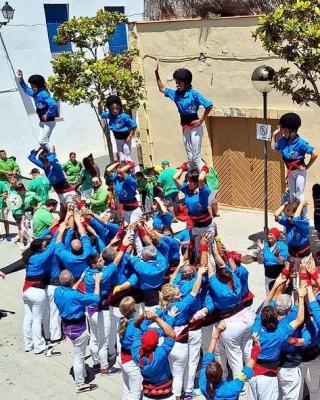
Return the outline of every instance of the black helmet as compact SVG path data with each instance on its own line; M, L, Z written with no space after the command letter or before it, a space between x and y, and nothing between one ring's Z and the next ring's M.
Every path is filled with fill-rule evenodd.
M279 121L279 125L283 128L287 129L290 131L297 132L301 125L301 119L299 115L295 113L287 113L283 115L282 116Z
M191 84L192 80L192 74L190 70L183 68L179 68L181 69L177 69L173 74L173 77L174 79L178 79L182 81L186 84Z
M44 77L40 75L31 75L28 80L29 83L35 85L38 89L43 88L47 85L46 84Z
M122 109L122 103L120 97L116 95L113 95L109 96L106 100L106 107L108 108L113 104L118 104Z

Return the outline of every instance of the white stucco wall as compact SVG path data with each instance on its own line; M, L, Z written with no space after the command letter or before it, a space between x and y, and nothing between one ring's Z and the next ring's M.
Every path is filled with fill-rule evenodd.
M10 59L7 59L2 43L0 41L0 147L7 150L8 155L15 155L24 172L28 172L31 165L26 158L32 148L37 145L38 131L38 119L34 109L33 100L22 93L15 79L10 63L15 71L21 67L26 79L29 75L37 73L47 77L52 71L50 62L52 58L50 50L43 4L69 4L69 17L85 15L91 16L95 15L96 11L106 6L125 6L125 11L131 21L143 19L143 0L51 0L10 0L9 4L15 9L14 19L6 26L2 27L0 31ZM52 137L52 143L56 145L57 153L61 161L66 160L70 151L75 151L78 155L79 159L91 152L98 157L103 156L106 152L103 136L94 112L89 106L84 104L76 107L61 103L60 114L64 121L58 121Z

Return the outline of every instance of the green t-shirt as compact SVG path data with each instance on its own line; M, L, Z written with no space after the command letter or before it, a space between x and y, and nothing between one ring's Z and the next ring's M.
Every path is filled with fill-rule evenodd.
M81 189L83 190L87 190L92 189L92 177L90 173L85 169L84 168L81 172L81 177L83 180L81 185Z
M3 198L3 193L7 193L8 191L7 183L3 181L0 181L0 210L1 210L7 207L6 203Z
M24 199L24 203L25 209L34 208L36 208L42 201L41 197L36 194L36 193L31 191L27 191Z
M213 191L218 190L219 186L218 177L217 173L214 168L210 167L209 168L209 172L207 175L206 179L207 185L211 191Z
M44 203L48 200L50 188L51 188L49 180L45 177L43 176L39 176L31 180L27 187L28 191L34 192L35 194L41 198L42 203Z
M25 197L26 196L21 196L14 188L10 187L9 186L8 193L8 204L11 211L13 215L21 215L24 213L25 203L24 205Z
M137 185L139 193L140 192L146 192L147 190L147 183L148 183L146 179L144 178L142 179L137 181Z
M33 229L34 235L35 237L39 237L45 230L51 226L54 220L54 217L52 213L44 206L38 209L34 214L33 219Z
M9 175L1 173L1 171L5 171L11 173L15 171L16 172L19 174L20 174L20 168L17 163L13 158L7 158L7 160L4 160L0 159L0 181L8 181Z
M154 186L152 182L148 182L146 187L147 191L146 199L147 198L149 200L153 200L154 194Z
M164 193L164 197L174 193L178 193L178 189L174 180L173 177L177 171L173 168L167 168L161 172L158 178L158 183L162 188Z
M109 197L109 193L105 187L101 186L98 189L93 191L91 195L90 200L91 208L93 212L98 214L104 212L107 208L107 202Z
M82 165L79 161L77 161L74 163L70 161L67 162L67 163L63 165L63 169L65 173L67 181L71 184L73 184L77 183L80 178L81 175Z

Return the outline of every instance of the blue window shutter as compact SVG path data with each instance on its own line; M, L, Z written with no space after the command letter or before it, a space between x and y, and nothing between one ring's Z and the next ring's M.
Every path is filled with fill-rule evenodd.
M57 35L57 30L60 25L64 22L68 20L68 4L44 4L44 6L47 28L48 36L51 53L71 52L72 48L71 43L63 46L58 46L56 42L54 41L53 37Z
M120 54L128 49L127 30L126 24L122 23L117 26L117 27L114 33L109 39L109 48L111 53L114 54ZM118 12L124 14L124 7L115 7L111 6L109 7L105 7L105 11L114 12Z

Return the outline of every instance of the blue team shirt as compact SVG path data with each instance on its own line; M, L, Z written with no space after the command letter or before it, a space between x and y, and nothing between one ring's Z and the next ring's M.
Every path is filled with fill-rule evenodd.
M310 224L308 219L304 219L300 217L293 217L290 222L287 216L281 215L278 220L278 223L286 227L286 239L288 244L297 247L302 247L307 246L310 242Z
M263 254L264 266L269 267L280 264L279 263L277 258L274 254L278 252L283 259L285 263L289 256L287 244L283 241L278 240L280 241L276 241L275 245L271 249L268 242L266 240L264 243L263 250Z
M209 278L209 283L212 297L214 305L214 308L221 310L226 310L231 309L237 306L241 303L242 298L241 293L242 295L242 288L240 279L236 276L234 272L231 272L235 288L235 292L225 283L223 283L214 275Z
M50 164L50 167L45 169L43 164L36 156L38 151L34 150L33 149L28 157L30 161L39 167L44 170L45 174L48 179L50 183L54 188L66 182L65 176L61 165L58 161L54 152L50 152L47 154L47 158Z
M168 267L168 262L166 258L158 251L156 256L156 260L152 261L146 262L135 256L131 258L131 263L133 268L137 275L138 279L137 285L140 289L145 290L149 290L158 288L164 283L164 279L165 273Z
M54 301L59 311L60 316L65 319L69 320L74 319L79 319L85 317L85 307L100 301L100 296L92 293L82 293L70 287L59 286L55 289L54 296Z
M195 312L193 306L197 303L197 298L190 293L181 299L182 300L175 301L166 309L157 309L156 312L160 317L169 323L167 320L168 313L173 306L178 310L178 314L172 321L170 316L170 321L173 327L186 325L191 318Z
M156 212L153 216L153 228L161 230L165 228L170 228L173 220L173 215L169 212L164 213L160 212Z
M314 147L309 144L308 142L303 139L297 134L292 142L290 142L284 137L281 138L276 142L275 149L280 151L282 156L284 160L291 161L300 160L304 158L306 154L310 154L314 151Z
M196 114L198 111L200 106L202 106L206 109L214 105L213 103L198 92L193 89L186 90L185 92L180 92L176 90L168 88L165 88L164 95L174 101L177 107L180 114L185 115L189 115Z
M193 192L189 191L186 183L184 181L180 190L184 193L185 197L185 204L188 210L188 215L200 216L204 214L208 213L208 200L211 192L207 185L204 185L199 191Z
M173 237L168 236L164 236L162 239L162 241L168 245L169 249L168 258L169 266L179 261L180 259L180 243Z
M115 237L119 230L120 229L118 224L107 222L104 224L94 217L90 219L90 227L91 225L101 240L107 245L111 242L111 240Z
M137 125L135 121L127 114L123 112L118 115L115 115L110 112L106 111L101 113L101 117L109 120L109 127L112 131L117 132L123 132L130 131L133 129L137 128Z
M111 293L114 287L118 284L117 267L113 262L107 266L104 267L100 270L92 268L87 268L84 272L84 282L87 293L93 293L95 288L95 283L94 276L98 273L102 272L102 276L100 284L100 296L103 297Z
M81 254L77 255L66 249L64 243L62 242L57 243L56 246L55 252L63 264L65 268L69 270L73 275L75 279L79 278L85 269L87 268L86 259L92 252L92 248L90 240L87 234L80 236L81 243L82 241L83 251Z
M141 337L132 343L131 351L133 358L134 362L140 367L141 373L143 377L146 381L151 383L158 384L163 383L170 379L171 375L169 360L169 355L175 343L175 340L168 338L164 338L163 343L157 346L153 354L153 360L149 363L146 357L142 357L143 365L141 368L139 361L140 359Z
M136 178L129 174L128 173L124 179L123 179L116 173L115 173L111 175L111 179L114 183L115 190L118 200L122 203L128 202L136 200L137 182Z
M209 396L209 385L208 380L206 374L206 370L209 363L215 361L215 357L214 353L206 353L204 357L199 380L199 385L201 392L206 399L223 400L238 400L245 383L247 381L253 376L253 369L249 367L245 366L242 370L238 377L233 380L229 381L223 379L220 384L214 385L215 394L213 398Z
M28 261L25 267L26 271L26 276L33 277L39 277L44 275L48 275L48 263L50 263L54 255L55 249L55 239L52 239L50 243L45 250L36 253L31 256Z
M52 98L50 94L47 90L43 89L39 91L35 91L30 87L26 84L24 80L20 80L20 84L23 90L28 96L33 97L37 111L37 113L41 115L45 115L50 118L51 117L58 117L58 111L57 102Z
M126 329L124 335L121 337L120 335L120 340L121 348L122 348L128 351L130 350L131 352L131 348L135 340L139 340L141 337L141 329L135 327L135 317L132 317L132 318L128 320Z

